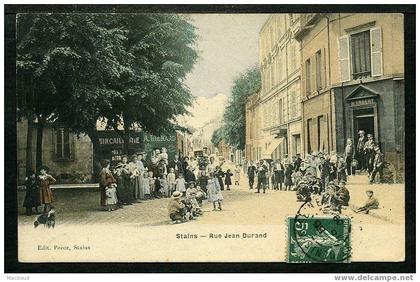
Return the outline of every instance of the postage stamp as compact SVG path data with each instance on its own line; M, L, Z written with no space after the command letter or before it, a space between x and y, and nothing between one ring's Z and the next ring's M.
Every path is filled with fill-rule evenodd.
M294 217L288 217L287 221L288 231L287 262L292 263L315 263L319 262L328 263L346 263L350 262L351 254L351 227L350 218L337 216L320 216L306 217L298 214Z

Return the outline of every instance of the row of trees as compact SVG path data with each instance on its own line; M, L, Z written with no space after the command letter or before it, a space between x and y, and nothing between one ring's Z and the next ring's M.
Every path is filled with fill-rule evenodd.
M98 120L103 120L108 128L116 130L123 139L127 152L131 128L137 126L153 134L161 134L180 128L176 121L176 116L188 114L186 108L191 105L193 97L184 83L185 76L192 68L197 59L195 43L197 37L195 27L187 18L178 15L145 14L20 14L17 19L17 75L18 119L28 120L26 169L32 169L32 137L36 129L36 164L37 170L42 164L42 139L43 129L47 122L54 122L71 129L75 134L87 134L93 142L94 160L98 161L102 158L96 126Z
M258 91L261 86L261 79L258 67L253 67L240 74L234 82L231 95L227 106L225 110L221 127L214 131L211 141L217 147L221 141L224 140L231 146L240 150L244 150L245 148L246 123L245 116L247 98Z

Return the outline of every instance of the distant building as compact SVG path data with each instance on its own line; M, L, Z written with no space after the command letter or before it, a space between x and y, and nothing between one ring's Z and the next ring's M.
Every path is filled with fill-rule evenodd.
M255 161L261 159L262 155L262 149L264 146L264 141L262 127L261 128L262 120L262 109L260 101L260 90L254 94L248 97L245 109L246 117L245 116L246 124L246 135L245 158L248 160Z

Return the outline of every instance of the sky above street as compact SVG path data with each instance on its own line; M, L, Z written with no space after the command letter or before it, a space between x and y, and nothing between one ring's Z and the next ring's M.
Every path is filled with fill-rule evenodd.
M229 96L233 82L237 76L248 68L258 63L258 37L260 28L269 16L266 14L196 14L190 15L198 33L197 48L199 54L199 58L192 71L187 77L186 84L190 89L194 96L212 97L217 94L223 94Z

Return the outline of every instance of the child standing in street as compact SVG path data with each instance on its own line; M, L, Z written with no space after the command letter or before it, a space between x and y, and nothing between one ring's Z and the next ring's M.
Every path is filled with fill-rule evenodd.
M150 191L149 176L149 172L148 174L147 169L143 174L142 182L142 186L144 191L144 198L147 200L151 198Z
M169 197L170 193L169 191L169 187L167 179L165 175L161 175L160 178L160 180L161 192L164 197Z
M174 170L174 168L170 168L170 171L167 176L167 183L168 183L170 195L171 194L175 191L176 180L176 176Z
M230 169L229 168L226 172L225 177L225 184L227 188L227 190L230 190L230 185L232 185L232 182L231 177L234 175L232 174Z
M222 211L221 201L222 203L223 197L221 191L220 185L218 179L212 174L214 173L210 173L207 187L208 195L208 200L213 203L213 211L216 211L216 202L218 205L218 209Z
M182 193L183 194L185 194L186 190L185 180L183 174L179 174L178 178L176 180L176 191L178 191Z
M40 203L45 205L44 206L44 213L48 212L50 209L51 205L54 201L54 199L52 191L50 187L50 185L55 183L56 181L52 176L47 173L47 168L43 166L40 170L39 180L40 188Z

